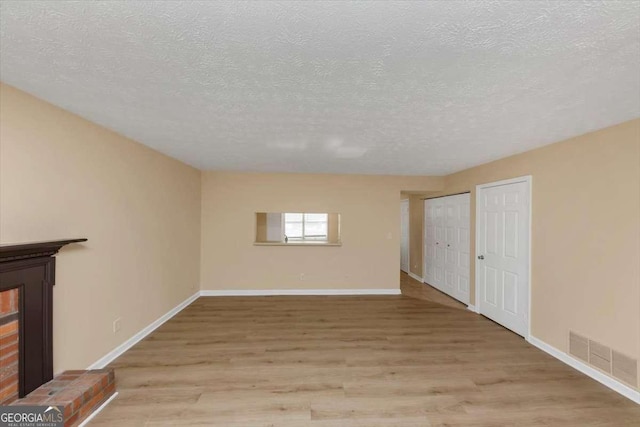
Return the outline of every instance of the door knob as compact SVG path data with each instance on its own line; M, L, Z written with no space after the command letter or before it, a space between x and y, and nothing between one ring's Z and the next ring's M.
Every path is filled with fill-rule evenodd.
M479 255L477 258L480 260L484 260L484 256L483 255Z

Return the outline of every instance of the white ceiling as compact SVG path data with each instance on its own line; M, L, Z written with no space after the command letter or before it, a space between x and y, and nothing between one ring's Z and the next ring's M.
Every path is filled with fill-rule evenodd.
M146 1L124 2L2 1L0 8L0 76L1 80L199 168L232 170L388 174L445 174L640 116L640 1L506 1L478 0L474 1L390 2L194 2Z

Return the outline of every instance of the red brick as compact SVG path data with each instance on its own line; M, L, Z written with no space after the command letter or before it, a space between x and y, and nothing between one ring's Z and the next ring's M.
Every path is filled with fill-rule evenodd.
M19 321L15 320L13 321L8 323L0 326L0 336L4 336L18 331L18 322Z
M18 352L14 352L5 356L4 353L0 359L0 366L5 367L9 366L14 363L17 363L18 359Z
M15 340L15 342L6 346L0 348L0 354L8 354L13 352L17 352L19 348L19 344L17 340Z
M70 381L74 380L79 376L75 374L68 374L64 373L59 375L56 377L57 380Z
M3 380L14 375L18 375L19 367L18 363L15 363L7 366L1 366L0 369L0 380Z
M42 403L44 399L40 396L33 396L29 395L19 400L13 404L30 405L37 405Z
M9 291L3 291L5 292L0 292L0 318L4 315L12 313L11 300L9 297Z
M16 373L1 380L0 381L0 390L2 390L6 388L15 383L17 384L19 380L19 378L18 373Z
M93 396L93 390L91 389L87 390L83 393L83 402L87 402L90 401Z
M12 307L14 312L18 312L19 310L19 291L18 289L14 289L13 291L12 298Z
M71 405L64 405L64 415L65 419L69 417L73 414L73 409ZM52 403L52 406L56 405L54 404L56 403Z
M103 399L104 401L104 396L102 392L99 392L98 394L91 399L91 401L86 404L81 408L79 413L81 418L83 418L87 415L93 412L95 406L97 406Z
M19 405L28 403L35 404L34 399L39 398L43 401L39 404L64 406L65 426L76 425L82 421L115 392L115 377L111 369L106 369L99 372L91 371L67 371L57 377L31 394L25 399L20 399L13 404ZM58 392L52 395L48 395L48 391L60 388Z
M64 371L61 375L73 375L77 377L80 376L86 372L85 370L66 370L68 371Z
M79 411L82 406L83 406L84 402L84 401L81 394L80 397L79 395L73 402L73 411L74 413Z
M5 405L14 400L18 397L18 381L12 384L8 384L7 386L0 389L0 405Z
M57 377L53 379L55 380L50 381L49 385L51 389L62 389L68 386L71 382L72 381L63 380L59 380Z
M4 400L4 402L1 402L0 400L0 405L7 405L11 404L19 398L19 394L16 392L15 394Z
M105 397L110 397L115 391L115 384L112 383L106 388L105 389L103 393L104 393Z
M49 390L45 388L41 387L33 391L28 395L33 396L39 396L44 398L45 397L49 397L50 390Z
M0 316L7 314L11 314L18 311L18 298L19 294L17 289L11 289L11 290L0 292Z
M49 397L51 401L60 404L64 405L71 404L73 400L80 396L78 392L72 389L64 389Z
M0 339L0 347L2 347L14 342L15 341L19 339L19 335L17 330L15 334L10 334L1 338Z
M77 412L70 417L65 417L65 419L64 426L67 427L76 425L76 424L79 420L79 415Z

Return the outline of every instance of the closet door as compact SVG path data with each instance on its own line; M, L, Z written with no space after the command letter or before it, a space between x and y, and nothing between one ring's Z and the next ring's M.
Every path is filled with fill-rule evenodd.
M425 200L425 246L424 250L425 258L425 282L438 289L444 291L445 271L445 249L444 202L440 199Z
M425 200L425 216L424 259L425 282L464 303L469 304L469 264L470 194L464 194L433 199Z
M444 203L443 199L435 199L434 206L435 253L434 272L434 286L443 291L444 291L445 269L445 257L444 242L445 238Z
M444 255L444 276L443 291L451 296L455 296L457 287L456 283L457 277L457 250L456 237L458 222L459 209L457 196L443 197L444 207L444 242L439 243L442 247Z
M448 197L446 203L447 207L446 266L446 285L447 293L464 303L469 305L470 248L469 244L470 214L470 194L462 194Z
M434 206L431 200L424 200L424 224L423 228L424 232L423 241L423 255L424 259L423 272L423 281L432 285L434 280L435 250L435 233L434 210Z

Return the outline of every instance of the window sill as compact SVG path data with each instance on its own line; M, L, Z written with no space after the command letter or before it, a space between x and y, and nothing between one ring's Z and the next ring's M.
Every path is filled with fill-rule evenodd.
M342 242L335 242L313 241L308 241L304 242L254 242L253 245L256 246L328 246L337 247L342 246Z

